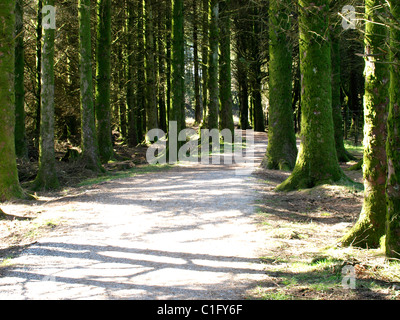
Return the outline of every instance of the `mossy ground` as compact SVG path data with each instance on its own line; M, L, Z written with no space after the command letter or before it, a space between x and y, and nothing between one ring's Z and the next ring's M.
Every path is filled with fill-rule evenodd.
M274 191L275 187L291 173L262 169L257 174L261 186L258 191L262 197L256 204L260 227L264 229L269 238L262 259L265 266L266 280L248 294L250 299L285 300L400 300L400 265L397 261L387 262L382 250L368 250L351 247L347 248L338 246L339 240L353 225L357 220L361 210L363 199L362 185L322 185L309 189L284 193ZM344 266L354 267L356 276L355 289L347 289L342 285ZM342 165L342 169L356 181L362 181L362 171L349 171L345 170L352 164Z

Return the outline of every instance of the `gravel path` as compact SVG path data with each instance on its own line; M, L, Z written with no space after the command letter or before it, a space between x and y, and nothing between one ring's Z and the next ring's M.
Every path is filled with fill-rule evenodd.
M265 276L259 258L266 239L255 223L254 205L257 195L255 188L258 180L250 174L238 175L235 166L193 164L189 166L180 166L167 171L141 175L135 177L103 183L90 188L83 194L53 201L47 204L44 214L57 214L65 223L55 232L26 249L20 256L12 260L12 265L0 279L0 299L244 299L247 290L255 287ZM256 134L255 157L257 167L266 149L266 134Z

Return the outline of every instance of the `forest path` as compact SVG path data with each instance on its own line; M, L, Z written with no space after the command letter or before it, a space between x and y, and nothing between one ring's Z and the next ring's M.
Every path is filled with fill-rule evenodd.
M6 270L0 280L0 299L244 299L247 290L255 287L261 281L266 278L259 258L266 238L256 223L254 205L257 199L257 179L248 172L244 175L237 175L238 166L193 164L189 166L177 166L170 170L101 183L91 187L83 194L52 201L41 207L45 216L50 214L53 220L55 215L64 222L49 236L28 247L20 256L11 261L12 265ZM257 169L266 149L267 134L256 133L254 160Z

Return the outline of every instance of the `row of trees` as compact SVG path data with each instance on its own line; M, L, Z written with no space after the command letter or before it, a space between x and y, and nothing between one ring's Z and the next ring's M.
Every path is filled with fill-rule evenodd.
M270 1L270 18L275 20L270 25L270 119L274 121L269 128L269 145L263 164L271 169L276 167L293 169L289 178L276 188L281 191L307 188L326 183L333 183L348 180L338 163L340 152L344 152L341 120L335 125L340 98L340 73L337 69L338 65L337 28L341 28L343 24L336 13L341 12L337 2L325 0L299 0L298 26L300 33L299 45L300 60L302 115L301 140L300 149L296 159L295 135L293 130L290 100L278 99L290 95L292 82L287 76L291 69L289 41L287 39L291 1ZM388 256L398 258L400 254L400 212L399 201L400 197L399 170L400 133L398 72L399 62L399 5L397 1L365 0L365 28L363 33L365 66L364 123L364 145L363 170L365 189L364 203L358 222L341 241L343 245L354 245L372 248L384 245Z
M112 128L118 130L129 147L146 141L146 132L157 127L168 131L167 121L178 121L178 129L185 128L187 107L193 96L196 123L210 129L221 128L234 129L233 114L232 73L231 52L237 50L237 85L240 99L240 126L247 129L252 125L261 132L265 129L265 118L261 101L262 59L260 40L263 35L260 19L263 14L263 1L253 4L242 1L201 1L137 0L133 1L91 0L67 1L42 0L32 1L17 0L6 2L12 9L8 30L16 36L14 46L14 78L13 93L15 108L15 151L18 158L38 159L39 170L33 185L33 189L53 189L59 186L55 165L55 142L66 139L71 146L79 146L81 164L92 171L103 171L102 164L113 158ZM231 44L233 22L237 33L236 47ZM1 197L7 199L18 194L10 191ZM14 161L10 152L10 162Z

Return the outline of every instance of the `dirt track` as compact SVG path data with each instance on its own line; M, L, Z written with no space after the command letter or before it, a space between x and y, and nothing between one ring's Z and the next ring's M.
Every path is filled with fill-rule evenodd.
M40 206L44 216L63 221L56 231L25 250L22 255L12 260L12 265L0 279L0 299L243 299L247 292L266 277L259 259L265 238L264 233L259 230L255 221L254 206L257 196L255 189L258 180L249 172L239 176L235 166L193 164L189 166L178 166L168 171L141 175L131 178L103 183L91 187L82 194L52 201ZM257 167L266 149L266 134L256 134L255 156Z

